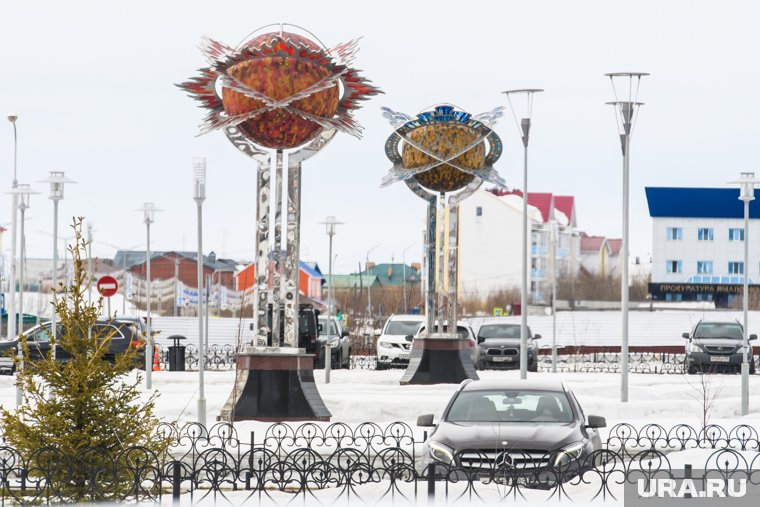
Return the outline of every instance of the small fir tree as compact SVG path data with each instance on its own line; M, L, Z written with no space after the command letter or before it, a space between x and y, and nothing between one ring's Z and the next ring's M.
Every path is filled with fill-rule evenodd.
M106 335L105 326L94 327L102 308L102 297L96 302L88 302L86 296L92 281L87 272L83 258L87 245L82 236L82 218L74 220L75 243L69 247L73 261L74 276L70 286L55 288L53 304L61 331L59 337L50 340L71 357L64 361L56 361L51 350L45 357L34 362L30 362L30 344L22 334L19 340L25 366L18 371L16 383L23 390L24 404L14 412L2 408L0 415L5 440L27 459L46 454L37 452L44 448L54 448L58 455L66 456L67 470L62 469L58 477L60 491L71 500L117 498L119 494L129 492L130 479L118 479L122 474L113 474L112 470L135 465L120 461L133 459L123 451L142 446L145 456L162 456L168 443L154 434L159 421L154 414L156 394L151 395L146 401L140 401L140 373L133 377L128 375L138 362L138 350L130 346L125 352L114 354L108 352L112 333ZM102 476L108 483L107 491L90 483L88 475L102 465ZM93 498L92 491L101 493Z

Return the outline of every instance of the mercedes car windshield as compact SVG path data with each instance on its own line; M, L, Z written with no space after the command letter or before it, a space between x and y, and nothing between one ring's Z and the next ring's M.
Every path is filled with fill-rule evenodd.
M565 393L560 391L518 390L480 390L461 392L452 403L446 418L448 422L461 423L484 422L544 422L569 423L573 421L573 415L570 403Z

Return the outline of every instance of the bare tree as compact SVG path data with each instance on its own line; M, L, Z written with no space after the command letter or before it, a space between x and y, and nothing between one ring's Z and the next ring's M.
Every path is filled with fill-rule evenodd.
M707 425L711 414L715 404L723 389L723 380L716 386L712 385L715 377L709 373L708 369L702 368L700 373L697 376L698 379L695 383L689 380L692 376L687 376L687 383L693 391L686 394L693 400L697 403L698 408L697 412L703 430Z

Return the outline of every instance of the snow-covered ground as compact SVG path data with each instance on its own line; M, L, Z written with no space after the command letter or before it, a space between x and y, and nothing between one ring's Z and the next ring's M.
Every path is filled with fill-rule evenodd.
M700 376L630 374L630 402L619 402L619 375L604 373L540 373L535 376L563 379L575 393L587 413L607 417L608 428L622 421L637 427L657 423L668 429L678 424L687 424L698 430L701 426L702 405L698 400L701 389ZM332 415L332 422L344 422L351 426L370 421L382 426L395 421L401 421L413 427L417 439L422 438L422 431L414 426L418 415L431 412L438 418L457 385L401 386L398 382L403 372L399 370L374 371L368 370L334 370L331 375L331 384L324 384L324 371L315 371L319 391ZM164 421L191 422L197 420L198 372L153 372L153 388L160 393L157 404L157 413ZM710 381L709 388L719 395L709 421L729 429L741 423L760 428L760 376L752 376L750 380L752 415L739 417L740 376L736 375L714 375L705 378ZM205 374L209 424L213 422L231 391L234 371L210 371ZM450 483L447 503L465 504L496 504L505 492L504 486L476 484L476 490L481 497L473 502L466 498L454 501L465 490L466 483ZM565 487L574 505L587 505L599 489L598 479ZM352 493L371 505L380 497L383 504L390 504L390 497L384 495L391 483L385 482L360 486ZM698 449L667 455L673 469L687 463L700 466L715 451ZM3 375L0 379L0 403L8 409L15 405L14 377ZM558 503L545 491L521 490L516 503ZM241 440L247 441L250 431L256 431L258 443L269 423L237 422L235 427ZM519 372L482 371L481 378L519 382ZM249 491L224 491L224 496L234 505L251 502ZM267 491L274 503L282 505L293 500L293 492ZM622 504L622 485L610 483L611 491L618 499L606 498L605 504ZM339 495L336 489L317 492L319 503L328 504ZM426 484L417 483L416 503L426 503ZM415 498L413 482L398 485L408 498ZM446 485L439 482L437 503L445 503L443 495ZM180 505L190 505L190 495L184 492ZM197 491L192 499L195 504L207 491ZM213 496L208 496L200 504L213 504ZM314 500L309 494L294 501ZM168 505L172 498L166 495L162 502ZM345 491L336 504L346 501ZM217 503L227 503L218 496ZM405 499L396 505L409 504ZM559 503L569 503L565 497Z
M539 378L560 378L573 390L587 414L607 417L608 427L621 421L639 425L658 423L667 427L682 423L697 427L701 424L702 405L698 400L701 388L699 375L629 374L629 403L620 403L620 375L608 373L538 373ZM315 378L324 402L332 414L332 421L356 424L369 421L381 424L399 421L414 425L419 414L433 413L437 419L457 386L450 384L423 386L416 385L402 386L398 384L403 370L332 370L330 384L324 384L324 370L315 370ZM197 420L198 373L161 371L152 373L153 387L160 395L157 404L158 416L167 421L188 422ZM760 426L760 376L750 376L750 403L752 414L740 417L740 375L710 375L709 379L712 392L719 393L709 421L729 426L744 423ZM234 371L205 371L205 386L209 423L214 421L231 391L234 377ZM14 376L0 376L0 404L7 408L15 405ZM481 379L500 379L519 382L519 371L480 371ZM255 423L236 423L241 431Z

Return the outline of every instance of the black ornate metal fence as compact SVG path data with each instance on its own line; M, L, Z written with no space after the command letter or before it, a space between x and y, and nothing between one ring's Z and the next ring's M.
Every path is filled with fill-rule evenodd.
M624 486L642 480L673 477L676 470L669 458L675 452L690 449L708 449L689 465L695 469L760 483L760 444L756 427L742 424L728 429L714 424L700 429L683 424L668 428L653 424L638 428L626 423L611 427L602 448L581 456L570 456L559 449L541 454L501 449L475 457L459 453L451 463L428 462L423 451L426 434L403 423L380 424L274 424L242 441L233 425L223 423L207 428L194 424L179 427L162 423L156 434L168 438L172 445L160 456L140 447L120 449L85 449L71 456L51 446L25 456L9 445L0 446L0 504L59 503L76 500L145 502L184 497L194 503L213 501L287 504L295 500L323 505L341 501L375 502L383 499L411 505L428 496L443 504L463 499L474 503L523 498L539 501L552 499L585 500L602 499L621 500Z

